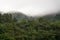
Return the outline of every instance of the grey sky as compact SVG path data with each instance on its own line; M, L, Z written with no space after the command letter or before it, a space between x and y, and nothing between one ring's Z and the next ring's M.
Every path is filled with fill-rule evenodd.
M59 7L58 7L60 3L59 4L59 0L0 0L0 11L8 12L9 11L19 11L25 13L25 14L33 16L36 15L41 14L39 15L44 15L46 14L42 12L49 12L50 11L55 12L59 10Z

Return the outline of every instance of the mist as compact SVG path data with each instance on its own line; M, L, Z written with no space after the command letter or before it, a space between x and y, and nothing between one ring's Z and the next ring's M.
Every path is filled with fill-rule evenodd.
M13 11L18 11L23 13L29 16L34 16L41 15L45 15L51 12L51 13L56 12L58 12L60 10L59 5L60 7L59 3L60 4L59 0L0 0L0 11L6 12Z

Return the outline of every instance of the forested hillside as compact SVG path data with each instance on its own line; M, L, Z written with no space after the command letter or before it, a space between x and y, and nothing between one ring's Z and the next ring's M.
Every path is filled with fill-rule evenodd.
M51 17L54 21L50 21L50 19L47 19L48 17L39 17L39 18L37 18L37 19L35 18L35 19L31 17L27 17L26 15L25 17L20 16L21 14L19 14L19 16L17 17L12 15L13 13L8 14L10 13L2 14L0 13L0 40L60 40L60 13L58 14L57 12L56 16L54 16L54 18ZM20 18L23 18L23 19L20 19ZM17 19L19 17L19 19ZM14 15L15 15L15 14ZM17 14L16 14L17 15ZM36 19L36 20L35 19Z

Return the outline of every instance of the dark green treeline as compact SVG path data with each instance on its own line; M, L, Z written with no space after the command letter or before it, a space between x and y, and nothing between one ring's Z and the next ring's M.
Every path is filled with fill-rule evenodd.
M33 19L27 19L29 18L25 19L20 19L18 22L16 18L15 17L14 19L12 14L0 14L0 40L60 40L60 20L51 21L47 19L43 18Z

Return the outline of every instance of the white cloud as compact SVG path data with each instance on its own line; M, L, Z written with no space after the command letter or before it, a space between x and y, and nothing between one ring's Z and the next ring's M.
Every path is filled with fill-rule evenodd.
M54 10L58 10L58 4L57 6L58 1L56 0L0 0L0 11L4 11L4 12L16 10L14 11L20 11L28 15L30 14L31 15L36 15L42 12L50 10L53 11ZM43 15L43 14L42 13L42 15Z

